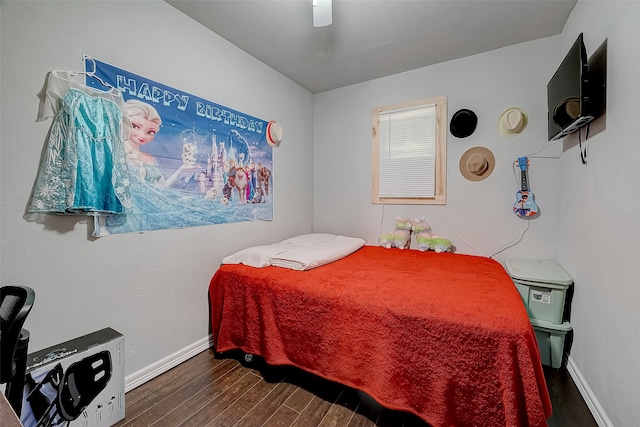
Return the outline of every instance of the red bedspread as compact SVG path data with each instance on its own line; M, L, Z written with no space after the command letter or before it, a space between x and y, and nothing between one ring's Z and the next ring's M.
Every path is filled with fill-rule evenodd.
M365 246L348 257L316 269L300 272L277 267L255 268L242 265L222 265L212 279L209 290L211 303L213 337L217 352L238 349L264 357L267 363L293 365L328 379L365 391L386 407L414 413L434 427L455 426L546 426L546 419L552 412L534 333L517 290L500 264L489 258L447 253L424 252Z

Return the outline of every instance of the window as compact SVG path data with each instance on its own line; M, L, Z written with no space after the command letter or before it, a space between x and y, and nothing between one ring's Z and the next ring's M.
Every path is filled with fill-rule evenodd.
M447 97L437 97L392 106L375 108L372 112L373 142L372 157L372 204L446 204L446 127Z

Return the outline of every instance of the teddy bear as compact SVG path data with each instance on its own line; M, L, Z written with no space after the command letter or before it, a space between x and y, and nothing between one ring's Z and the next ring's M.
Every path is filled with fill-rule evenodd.
M407 249L410 247L411 241L411 233L413 225L410 219L398 217L397 216L394 231L380 234L379 245L388 249L392 248Z
M436 253L440 253L450 251L452 246L451 242L448 238L434 234L433 234L430 226L424 218L415 218L412 229L416 236L417 244L420 251L434 250Z

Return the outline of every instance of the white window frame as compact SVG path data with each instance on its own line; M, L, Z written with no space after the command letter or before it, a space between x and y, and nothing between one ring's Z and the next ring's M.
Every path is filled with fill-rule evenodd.
M447 115L447 97L442 96L383 107L377 107L372 110L372 189L371 198L373 204L405 204L410 205L425 204L446 205L446 151L447 129L446 125ZM414 109L434 105L436 109L435 139L430 141L423 141L428 144L433 144L435 151L435 160L433 168L434 178L434 197L426 197L387 196L380 197L380 169L381 165L380 150L380 126L381 118L393 111Z

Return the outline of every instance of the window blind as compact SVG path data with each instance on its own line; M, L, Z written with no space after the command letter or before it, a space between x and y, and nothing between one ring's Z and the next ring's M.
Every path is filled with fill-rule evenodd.
M435 170L437 117L435 104L384 112L380 114L380 133L379 156L380 165L379 176L379 197L427 198L435 196Z

